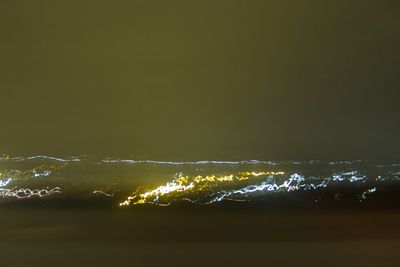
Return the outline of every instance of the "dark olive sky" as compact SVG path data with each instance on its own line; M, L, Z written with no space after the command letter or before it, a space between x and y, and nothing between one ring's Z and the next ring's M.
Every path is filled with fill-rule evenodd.
M15 155L45 154L62 156L82 154L123 157L186 159L204 158L211 159L312 159L399 158L400 138L400 2L396 0L361 0L311 1L285 0L267 1L207 0L195 1L187 0L85 1L1 0L0 5L0 89L1 109L0 152Z

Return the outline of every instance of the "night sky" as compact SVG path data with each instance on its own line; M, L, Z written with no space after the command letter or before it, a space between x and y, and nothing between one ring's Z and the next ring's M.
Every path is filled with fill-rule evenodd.
M1 105L0 152L17 156L43 154L61 156L83 155L148 158L180 159L399 159L400 143L400 2L396 0L368 0L306 1L288 0L265 1L173 0L85 1L1 0L0 5L0 95Z

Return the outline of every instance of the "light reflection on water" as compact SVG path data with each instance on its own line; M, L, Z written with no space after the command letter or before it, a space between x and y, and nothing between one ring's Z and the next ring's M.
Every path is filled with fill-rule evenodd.
M365 201L378 192L400 182L400 164L366 161L367 160L326 162L316 160L310 161L261 161L257 160L229 161L204 160L200 161L169 161L118 159L100 159L85 157L60 158L44 156L33 156L29 157L0 157L0 201L10 201L22 199L67 199L73 196L81 201L105 198L110 199L114 206L149 204L161 206L167 206L176 202L185 201L198 205L207 205L229 201L252 201L278 192L288 194L292 192L317 192L322 195L330 193L335 200L340 201L348 188L356 192L355 200L360 202Z

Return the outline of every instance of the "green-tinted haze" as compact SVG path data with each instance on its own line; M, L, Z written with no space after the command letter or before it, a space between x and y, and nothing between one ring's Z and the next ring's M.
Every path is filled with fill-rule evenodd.
M148 158L206 158L211 159L246 158L281 159L336 158L396 158L400 147L400 74L400 2L393 0L284 1L192 0L62 1L1 0L0 5L0 93L1 105L0 152L15 155L38 154L61 155L78 155L82 154Z

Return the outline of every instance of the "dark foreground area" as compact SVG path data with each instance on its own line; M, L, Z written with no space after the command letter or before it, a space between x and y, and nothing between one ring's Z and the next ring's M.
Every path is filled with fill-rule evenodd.
M91 209L39 207L4 207L0 209L1 216L0 225L1 237L0 242L1 266L400 266L400 212L396 210L307 210L254 210L210 208L206 209L173 209L169 208L117 209Z

